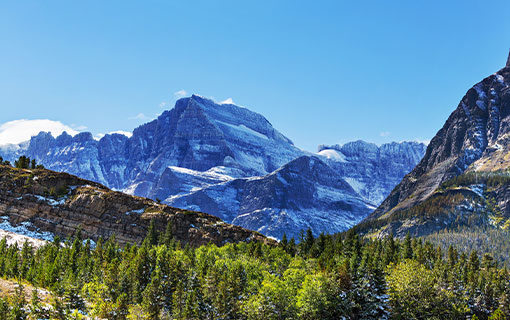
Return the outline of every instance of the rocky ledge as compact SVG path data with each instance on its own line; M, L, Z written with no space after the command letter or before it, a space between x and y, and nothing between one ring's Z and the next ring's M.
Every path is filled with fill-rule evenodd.
M29 170L0 165L0 215L4 222L14 227L19 226L27 227L31 232L69 237L81 230L82 235L95 241L101 237L105 239L114 235L119 243L140 242L144 238L151 220L155 221L156 228L163 232L170 221L176 240L195 246L211 243L218 245L230 242L249 241L260 241L273 242L259 233L226 223L214 216L203 213L179 209L158 203L146 198L132 196L111 190L97 183L81 179L73 175L42 169Z

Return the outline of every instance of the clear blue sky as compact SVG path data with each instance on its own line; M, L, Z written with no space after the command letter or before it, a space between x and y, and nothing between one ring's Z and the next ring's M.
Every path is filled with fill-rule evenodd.
M221 100L232 98L236 104L243 105L266 116L275 127L304 149L315 151L318 144L329 144L361 139L377 143L414 139L428 140L435 134L470 86L504 66L510 45L510 1L199 1L79 1L7 1L0 2L0 123L17 119L53 119L78 128L85 126L94 133L133 129L146 121L140 113L150 118L173 106L176 92L182 90ZM172 105L161 108L162 101Z

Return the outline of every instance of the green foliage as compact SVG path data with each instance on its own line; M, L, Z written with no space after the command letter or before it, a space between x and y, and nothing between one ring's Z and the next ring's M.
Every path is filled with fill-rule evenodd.
M489 320L503 320L507 319L507 318L503 312L502 313L501 309L496 309L493 314L489 317Z
M342 306L337 299L341 293L340 289L336 287L334 282L330 281L328 277L323 274L319 273L306 276L301 289L298 292L297 301L296 306L298 310L298 315L299 319L307 319L311 320L316 319L337 319L343 316L347 316L349 310L337 310L337 308Z
M21 317L64 319L80 319L77 310L85 311L90 318L119 319L398 319L461 319L475 315L482 319L503 315L508 318L510 295L510 276L507 270L499 268L496 260L491 255L463 254L454 247L444 250L429 243L407 237L403 242L391 237L380 240L365 240L352 231L339 236L302 234L305 242L296 245L292 239L277 246L271 246L256 242L231 244L220 247L209 245L197 248L183 247L173 239L171 223L161 236L149 228L148 236L142 245L128 245L121 249L113 238L105 242L98 240L94 249L77 234L75 239L64 241L57 240L36 250L26 243L21 248L16 245L8 246L5 241L0 241L0 277L5 278L17 278L52 291L51 314L44 314L43 304L35 294L28 303L21 291L6 300L0 300L0 310Z
M388 266L388 272L387 280L389 289L388 291L393 317L400 319L461 319L469 310L467 304L463 297L459 297L455 295L454 291L448 289L448 283L441 283L438 279L433 270L428 269L424 265L412 260L407 259L395 265L392 264Z

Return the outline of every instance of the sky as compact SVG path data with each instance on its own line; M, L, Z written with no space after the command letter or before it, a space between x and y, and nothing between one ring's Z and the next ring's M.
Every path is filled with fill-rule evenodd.
M276 128L305 150L316 151L318 144L335 144L361 139L379 144L392 141L431 139L471 86L504 66L510 46L510 2L506 1L251 1L190 0L181 1L2 1L0 5L0 137L10 137L8 130L26 130L22 120L53 119L52 130L91 131L95 136L114 131L130 131L172 107L177 98L195 93L219 101L231 100L265 116Z

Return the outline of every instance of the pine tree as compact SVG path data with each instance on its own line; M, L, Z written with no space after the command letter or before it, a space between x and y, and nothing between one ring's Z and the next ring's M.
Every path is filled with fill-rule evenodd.
M149 247L153 246L158 244L158 232L155 226L155 220L153 219L151 219L147 234L145 240L144 239L144 244Z
M64 303L68 308L73 309L83 310L85 307L85 302L82 298L80 293L81 287L77 280L73 273L70 273L64 283L64 290L62 299Z
M473 250L470 255L468 264L471 272L476 272L479 270L480 264L479 258L477 252L474 250Z
M287 246L288 254L293 257L296 255L296 244L295 239L296 238L292 237L289 242Z
M20 156L18 160L15 160L15 167L21 169L30 169L31 159L23 155L24 156Z
M494 261L494 259L489 253L485 253L482 258L481 265L483 268L487 269L496 267L496 265Z
M30 306L30 314L34 316L34 318L40 319L43 318L48 318L48 315L49 316L45 310L42 305L39 297L37 288L33 288L31 297Z
M286 233L284 231L284 233L280 242L279 245L283 250L288 251L287 245L288 247L288 241Z
M359 277L355 282L352 296L358 310L357 315L359 319L388 319L389 315L389 307L387 304L387 297L384 293L384 288L383 286L374 275L366 274L362 277Z
M413 253L411 241L410 233L408 232L405 238L403 246L403 258L406 259L410 259L413 257Z
M309 227L306 232L302 245L302 250L304 255L308 255L310 251L313 246L314 242L314 237L311 228Z
M174 319L184 319L185 306L186 302L184 283L181 281L179 282L178 282L175 290L172 296L173 303L172 304L172 314Z
M147 314L150 319L158 319L163 307L163 294L161 285L162 279L161 273L159 268L156 268L152 274L152 278L151 281L145 289L143 293L142 308Z
M61 300L61 297L53 297L53 299L51 305L52 306L51 319L62 320L66 320L68 319L67 315L69 314L69 310Z
M392 262L395 262L395 253L396 255L395 241L393 237L393 234L391 234L385 239L384 250L384 255L383 257L384 265L388 265Z
M456 265L457 261L457 253L455 249L454 249L452 245L450 245L448 249L448 265L451 269L452 268Z
M170 247L172 245L172 241L174 240L172 225L171 221L168 221L166 227L165 232L162 234L161 235L159 243Z

